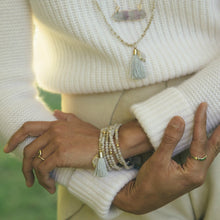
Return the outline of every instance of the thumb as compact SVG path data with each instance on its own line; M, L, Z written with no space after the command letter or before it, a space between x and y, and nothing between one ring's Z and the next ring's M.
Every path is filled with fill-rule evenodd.
M160 154L161 154L161 158L167 159L170 160L172 156L172 154L175 148L182 137L184 132L185 124L184 120L180 117L178 116L174 116L168 124L166 128L160 145L158 149L155 153Z

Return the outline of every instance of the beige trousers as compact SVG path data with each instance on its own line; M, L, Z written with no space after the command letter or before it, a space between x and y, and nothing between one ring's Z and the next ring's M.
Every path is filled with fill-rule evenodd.
M183 77L174 80L145 87L124 91L109 93L86 95L62 95L62 110L65 112L69 112L73 113L83 120L89 122L98 127L101 128L117 122L124 123L135 118L130 112L129 109L131 105L145 100L168 87L177 85L189 77ZM124 213L114 220L196 220L220 220L220 210L220 157L218 157L211 166L205 184L200 187L157 210L147 214L139 216L127 213ZM58 219L61 220L71 219L78 220L96 220L100 219L90 208L78 200L63 187L59 185L58 196Z

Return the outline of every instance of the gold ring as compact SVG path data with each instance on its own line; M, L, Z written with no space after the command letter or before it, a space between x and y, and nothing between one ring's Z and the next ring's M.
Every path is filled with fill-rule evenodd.
M199 157L191 155L192 158L198 161L202 161L206 160L207 156L206 154L204 157Z
M42 156L42 150L39 150L38 152L38 156L37 157L43 161L45 160Z

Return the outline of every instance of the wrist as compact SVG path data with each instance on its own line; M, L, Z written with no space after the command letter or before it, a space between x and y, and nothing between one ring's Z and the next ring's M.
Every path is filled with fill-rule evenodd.
M137 120L133 120L121 126L119 133L120 146L122 154L124 158L128 158L133 156L141 154L154 150L146 134L140 125Z

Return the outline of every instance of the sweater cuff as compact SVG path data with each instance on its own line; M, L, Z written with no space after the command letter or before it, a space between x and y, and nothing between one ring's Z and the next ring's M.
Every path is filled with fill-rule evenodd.
M179 116L183 118L185 122L185 131L183 136L179 142L173 153L173 157L174 156L179 153L188 148L190 143L191 143L192 137L193 122L194 118L194 113L192 108L187 101L183 94L176 88L172 87L167 89L144 102L136 104L131 107L131 111L132 111L139 122L148 136L152 144L156 150L159 146L163 136L166 127L170 120L175 116Z
M68 186L70 179L72 175L75 170L74 168L55 168L50 174L51 178L55 179L55 180L57 183L62 185L66 187Z
M69 192L76 196L80 200L85 203L96 212L96 214L102 218L107 219L111 219L116 217L123 212L111 204L117 193L131 180L135 178L137 174L137 170L131 169L133 170L129 170L113 171L109 172L107 177L95 177L92 170L87 170L77 169L72 175L69 182L68 188Z

